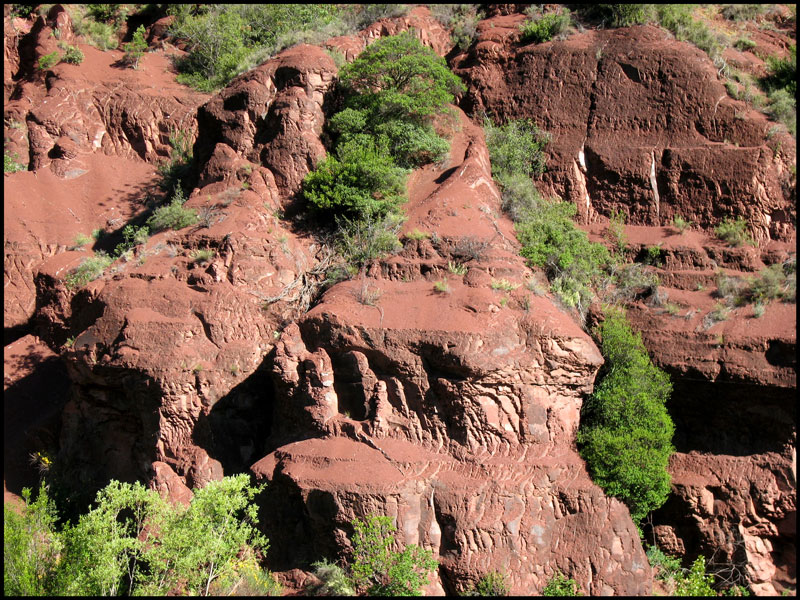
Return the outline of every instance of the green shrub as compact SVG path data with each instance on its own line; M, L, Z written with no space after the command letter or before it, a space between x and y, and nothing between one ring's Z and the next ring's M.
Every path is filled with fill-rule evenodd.
M542 592L542 596L579 596L584 595L579 592L577 582L573 579L569 579L558 570L548 582Z
M421 231L416 228L414 230L406 233L405 236L407 239L414 240L418 241L424 239L428 239L431 237L430 233Z
M432 4L430 7L432 15L443 25L451 31L451 40L456 48L463 51L467 50L472 44L477 34L477 24L480 19L476 5L472 4Z
M64 62L78 65L82 63L84 59L84 54L77 46L66 45L65 52L61 60Z
M746 51L756 47L756 42L746 37L741 37L736 40L733 45L736 48L741 51Z
M494 179L501 191L501 209L515 222L524 221L526 217L536 211L543 200L530 177L521 173L501 173L495 174Z
M577 435L580 452L594 481L609 495L617 497L628 505L634 522L639 522L650 512L664 504L670 491L670 477L667 471L668 461L674 449L671 442L675 426L664 406L672 390L668 375L653 365L647 354L639 334L632 331L622 310L608 308L605 321L594 331L600 338L601 350L606 362L602 379L582 409L581 427Z
M520 252L532 266L543 267L551 283L551 289L563 303L570 307L576 307L582 314L588 307L594 295L592 288L603 275L603 269L611 260L606 248L601 244L589 242L587 234L576 227L572 220L577 209L572 203L547 201L541 204L538 211L516 225L517 236L523 247Z
M371 116L380 116L375 122L380 123L396 119L418 122L441 113L453 99L453 94L466 90L461 80L448 69L445 61L429 48L425 47L411 34L405 32L399 35L381 38L366 48L357 59L342 69L339 74L340 83L350 94L346 102L348 108L368 111Z
M632 263L613 270L612 282L615 284L615 288L610 294L610 298L615 301L631 301L638 297L645 296L650 296L654 294L660 284L659 276L639 263Z
M432 552L413 545L408 546L401 552L391 550L394 541L393 536L397 530L390 517L384 516L366 515L364 522L357 518L352 521L354 531L353 540L353 562L350 568L351 580L356 588L372 595L396 596L401 595L420 595L420 588L429 582L429 575L439 565L432 557Z
M74 32L78 35L83 36L90 45L94 46L103 51L116 48L119 43L118 34L118 30L122 23L121 13L119 19L113 18L108 22L102 19L98 20L92 14L91 10L95 5L88 5L89 10L89 15L85 14L87 5L67 5L72 20Z
M57 518L56 508L53 502L49 499L45 485L41 483L35 502L31 500L31 491L27 488L23 490L24 506L20 515L6 504L4 506L4 596L47 596L59 592L54 584L55 575L61 550L61 545L54 528Z
M190 188L190 180L194 167L193 151L190 132L176 129L169 134L170 154L170 160L161 163L158 167L160 176L159 187L170 196L178 193L183 194Z
M211 249L197 249L190 252L190 257L193 262L202 264L210 261L216 254L215 250Z
M151 232L157 232L166 229L180 229L195 224L198 220L196 211L192 209L187 209L183 207L183 196L178 189L170 204L157 208L147 221L147 224Z
M362 135L348 141L337 149L337 156L329 156L307 175L304 181L303 191L306 199L320 209L350 218L381 217L397 209L405 200L407 170L397 166L391 156L380 151L368 136Z
M612 210L609 218L609 222L605 232L605 237L612 245L615 251L623 254L627 248L627 237L625 233L625 222L626 218L624 213L620 210Z
M133 69L138 69L140 59L147 50L148 46L145 36L145 29L143 25L140 25L134 32L131 42L124 44L125 55L123 59L126 64L130 65Z
M388 215L378 218L371 216L351 220L344 217L337 218L336 222L339 234L336 244L337 251L351 269L356 271L364 265L378 258L401 248L397 235L404 221L403 217L395 213L389 213Z
M682 571L680 559L666 554L656 545L647 547L646 554L652 568L656 569L656 578L663 581L675 580L681 576Z
M90 15L95 21L103 23L122 23L125 19L127 15L127 6L120 4L88 4L87 8Z
M705 565L705 558L701 555L695 561L690 568L688 573L676 580L675 596L716 596L717 592L712 588L713 580L713 576L706 574Z
M25 166L16 162L17 156L16 154L9 154L8 152L4 152L4 173L12 173L27 170Z
M498 280L492 279L490 286L492 290L512 291L518 288L520 284L516 284L509 281L503 278Z
M682 234L688 229L692 226L692 222L684 218L680 215L675 215L673 219L673 225L680 234Z
M725 19L736 21L753 20L765 12L768 6L764 4L727 4L722 6L720 13Z
M767 58L767 70L769 74L763 81L765 88L769 91L784 89L792 96L796 96L796 44L789 48L790 52L789 57L785 59L772 56Z
M599 4L589 8L590 16L594 16L602 19L612 27L625 27L647 23L655 18L654 4Z
M490 119L485 119L483 125L488 149L489 148L493 174L523 174L529 177L534 177L544 173L547 157L544 151L551 140L550 134L541 130L531 119L521 119L511 120L502 125L495 125Z
M520 26L521 36L522 43L540 43L549 41L559 34L565 31L569 28L571 20L570 11L565 8L558 12L552 12L525 22Z
M770 103L767 109L771 117L775 120L784 124L789 132L796 137L796 98L791 93L784 89L771 91L768 96Z
M74 242L74 246L79 248L87 244L93 240L82 233L77 234Z
M659 24L674 34L679 41L689 41L707 53L717 66L725 66L722 55L726 45L725 38L718 35L702 21L694 18L692 14L695 5L683 4L657 4L655 8Z
M745 287L737 292L746 302L764 305L775 299L782 299L787 302L796 302L796 276L793 263L788 262L783 264L773 264L762 271L758 277L751 278Z
M433 288L436 292L444 294L448 294L450 291L446 277L445 279L434 282Z
M732 246L738 247L746 243L750 245L754 243L748 231L748 221L741 217L737 217L734 221L726 217L714 230L715 235L720 239Z
M73 271L66 276L65 281L68 289L73 289L78 287L82 287L101 276L107 267L113 262L112 258L102 251L98 251L94 256L84 259L80 265Z
M343 568L326 560L316 562L311 565L314 570L314 575L323 583L309 591L314 595L323 596L355 596L355 589Z
M41 56L38 61L38 66L40 70L46 70L51 68L59 62L60 58L59 52L55 51L51 53Z
M463 596L480 596L485 597L508 596L510 591L510 586L505 575L497 571L490 571L479 579L477 583L471 586L464 592Z

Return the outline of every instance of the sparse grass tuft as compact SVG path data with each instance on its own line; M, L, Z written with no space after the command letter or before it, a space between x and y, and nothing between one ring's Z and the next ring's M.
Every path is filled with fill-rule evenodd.
M68 289L73 289L84 286L90 282L102 276L103 272L112 262L112 258L104 252L101 251L96 253L93 257L86 258L75 270L66 276L65 281Z
M216 254L216 251L212 249L197 249L190 252L190 257L192 261L198 264L208 263Z
M448 261L448 271L453 274L462 276L466 274L468 269L465 265L457 263L453 263L452 261Z
M89 237L88 237L82 233L76 235L74 243L74 247L80 248L91 242L93 240Z
M726 217L714 230L716 236L730 245L736 247L741 246L746 243L754 245L752 237L748 231L748 221L741 217L737 217L734 221Z
M499 279L500 280L493 279L491 283L491 289L496 290L511 291L518 288L521 284L516 284L509 281L503 278Z
M405 238L418 241L420 240L430 238L431 234L427 232L421 231L416 228L414 230L405 234Z
M436 292L445 294L450 293L450 289L447 282L446 278L443 280L441 280L434 283L433 287Z
M672 223L676 230L681 234L682 234L688 229L692 226L692 222L684 218L680 215L675 215Z

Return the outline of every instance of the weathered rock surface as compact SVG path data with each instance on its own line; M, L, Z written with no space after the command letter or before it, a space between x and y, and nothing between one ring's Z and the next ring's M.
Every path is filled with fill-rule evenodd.
M668 224L678 214L705 228L716 226L723 217L747 217L757 241L791 237L796 207L784 190L795 155L795 144L788 134L773 135L767 117L729 97L710 59L697 47L673 40L663 29L647 26L580 33L563 40L521 46L517 27L525 17L519 14L498 17L480 23L478 43L453 61L454 70L469 86L460 105L472 116L485 112L497 119L529 117L553 135L542 192L554 193L577 204L581 217L589 222L620 209L631 223L655 226Z
M509 221L497 216L499 198L490 179L487 151L479 130L463 119L444 177L424 172L412 185L409 213L413 224L427 223L443 236L436 248L416 246L416 252L402 253L373 278L341 283L327 292L319 305L281 334L273 363L276 392L273 436L278 449L251 467L256 476L271 481L269 509L279 524L270 534L275 559L306 562L340 552L352 518L371 511L395 516L404 541L431 548L440 562L440 578L429 591L455 593L493 568L509 573L513 593L539 592L557 569L570 572L587 592L640 594L649 592L649 567L626 508L592 484L573 445L583 394L589 391L601 358L591 339L547 298L530 298L527 315L491 289L492 275L508 274L519 282L526 269L516 252L504 252L499 238ZM468 236L447 226L452 212L446 201L458 206L460 223L471 222L470 233L496 240L493 254L472 262L468 275L448 279L449 293L437 293L431 284L452 259L447 250ZM380 292L373 305L362 301L369 288ZM427 196L426 175L440 183ZM419 270L403 269L402 263L416 260Z

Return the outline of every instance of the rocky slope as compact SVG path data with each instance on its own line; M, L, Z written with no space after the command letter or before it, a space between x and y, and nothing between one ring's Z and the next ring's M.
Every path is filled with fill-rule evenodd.
M56 440L45 440L71 479L88 491L113 478L145 481L185 502L193 486L247 469L270 484L262 505L272 568L287 571L347 552L350 518L370 512L393 515L404 540L431 548L442 565L427 592L454 593L493 568L509 572L513 593L538 593L557 568L572 575L587 594L649 594L650 568L626 508L593 485L573 444L583 397L590 392L602 359L590 337L547 295L528 295L526 283L535 277L520 258L511 223L501 213L482 132L474 123L484 109L499 118L529 116L554 136L543 189L576 202L589 233L599 240L612 208L628 214L627 236L634 251L662 242L661 286L687 312L680 319L642 301L629 311L657 363L674 375L675 391L669 407L677 426L672 498L654 517L652 532L662 545L691 559L700 552L736 569L759 594L794 586L795 424L790 402L796 388L794 305L770 304L761 320L738 308L729 320L704 329L703 318L713 304L714 267L749 274L794 254L794 204L787 191L795 144L791 136L771 137L766 117L729 98L706 55L652 26L576 33L563 41L519 45L516 27L524 16L505 9L479 24L479 36L468 52L448 56L467 85L447 164L417 170L410 178L406 230L428 232L358 277L334 286L307 310L330 255L308 229L297 192L305 174L326 154L320 137L336 66L321 47L298 45L239 77L215 96L198 94L176 84L168 68L169 43L146 55L139 71L114 68L121 52L102 52L76 41L87 57L81 66L59 64L44 76L32 69L33 60L53 49L52 28L71 36L67 13L58 5L34 24L5 18L6 147L30 159L31 171L5 176L5 343L35 331L6 348L7 389L26 391L18 381L61 386L48 411L58 414L70 388ZM154 235L126 262L118 261L108 274L78 291L66 289L63 276L87 254L73 247L75 235L105 226L117 231L145 212L157 161L169 153L169 135L179 128L190 133L198 166L198 182L187 203L202 216L199 226ZM405 17L381 21L357 35L328 41L352 60L373 38L411 28L442 56L452 50L446 30L421 6ZM760 243L758 249L730 250L707 234L726 215L747 216ZM19 493L22 455L6 452L4 471L8 490ZM681 235L667 227L677 213L701 226ZM192 259L197 249L214 250L207 263ZM491 289L500 278L518 286L506 292ZM451 273L448 263L465 263L465 275ZM62 357L66 370L53 367L53 351Z

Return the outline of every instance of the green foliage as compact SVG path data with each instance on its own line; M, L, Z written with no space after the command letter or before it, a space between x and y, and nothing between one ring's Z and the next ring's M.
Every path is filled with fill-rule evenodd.
M786 302L796 302L796 261L788 261L782 264L773 264L766 268L756 278L751 278L744 287L736 290L736 295L745 302L763 305L774 299L781 299ZM724 292L720 286L720 293Z
M601 18L612 27L625 27L647 23L655 18L654 4L599 4L590 8L590 12L595 16Z
M661 247L660 242L659 244L652 246L647 247L645 256L644 260L645 264L648 264L654 266L661 266L663 263L663 256L664 252Z
M215 250L208 248L210 249L197 249L190 252L190 257L193 262L201 264L209 262L216 254Z
M432 4L430 7L432 15L443 25L451 31L451 39L455 47L465 52L472 44L477 34L477 24L480 19L476 5L472 4Z
M720 13L724 18L729 20L738 21L753 20L764 13L768 6L764 4L726 4L722 6Z
M57 517L55 504L49 499L44 483L42 483L35 501L31 501L31 493L29 489L22 490L25 503L20 515L6 503L4 509L4 596L46 596L58 592L53 585L54 574L61 549L60 540L55 536L54 527Z
M161 179L158 186L169 195L187 192L190 186L190 180L194 166L193 151L190 132L176 129L169 134L170 152L170 159L160 164L158 168Z
M796 98L791 93L784 89L771 91L768 96L770 103L767 109L771 117L775 120L784 124L789 132L796 137Z
M680 215L675 215L673 219L673 225L680 234L683 234L686 230L690 228L692 224L692 222L684 218Z
M250 487L248 475L240 475L209 483L205 488L197 490L189 508L170 503L138 483L130 484L113 481L97 494L94 507L74 524L67 524L57 531L55 509L43 485L35 502L30 502L28 490L23 491L27 504L21 517L5 509L4 535L5 591L21 595L57 594L70 595L161 595L178 592L207 596L213 582L225 583L240 578L254 590L276 592L278 585L254 563L253 552L266 550L266 541L255 529L256 509L251 500L263 487Z
M304 195L315 207L351 218L381 217L392 211L397 210L400 204L405 201L405 181L408 171L396 165L391 156L381 151L368 136L362 135L343 144L337 149L337 156L330 155L318 165L317 169L309 173L304 180Z
M646 554L652 568L656 569L656 578L663 581L675 580L680 577L682 572L680 559L666 555L657 545L647 546Z
M16 162L17 156L16 154L9 154L8 152L4 152L4 173L12 173L27 170L25 166Z
M173 229L177 230L194 224L199 220L195 210L184 208L182 203L179 199L174 199L167 205L158 207L147 221L147 224L154 233L166 229Z
M609 218L609 222L605 233L605 237L612 245L615 251L621 254L625 252L627 248L627 237L625 233L625 222L626 218L624 213L620 210L612 210Z
M420 588L428 582L430 573L439 565L432 557L432 552L411 544L401 552L390 549L394 541L393 536L397 530L390 517L386 516L366 515L364 522L356 518L351 522L354 528L353 543L353 562L351 566L351 580L356 588L369 594L390 596L407 595L417 596L421 594Z
M87 6L89 14L95 21L103 23L121 23L127 15L127 7L120 4L89 4Z
M406 233L405 236L407 239L414 240L418 241L423 239L427 239L431 237L430 233L422 231L416 228L411 231Z
M405 219L397 213L390 213L385 216L378 218L371 216L352 220L345 217L337 217L336 221L339 234L336 243L336 249L342 257L350 272L357 272L359 268L384 255L396 251L402 247L398 239L397 235Z
M616 287L610 295L611 299L617 301L630 301L638 297L645 296L649 296L655 293L660 283L660 281L657 275L640 263L633 263L614 269L613 272L612 280Z
M565 8L558 12L552 12L532 19L524 22L520 27L521 35L521 41L524 43L540 43L549 41L559 34L565 31L569 28L571 20L570 11Z
M84 54L79 48L75 46L67 45L65 48L65 52L61 60L64 62L77 65L82 63L84 59Z
M508 596L510 591L510 587L505 575L497 571L490 571L480 578L477 583L471 586L464 592L463 596L480 596L485 597Z
M738 247L744 244L754 244L753 240L748 231L748 222L742 217L737 217L734 221L726 217L714 230L715 235L720 239L732 246Z
M118 30L122 23L124 16L122 12L113 13L113 18L104 19L102 14L95 10L94 14L100 15L100 20L92 14L93 8L99 6L110 6L108 5L66 5L72 19L73 29L76 34L84 37L88 43L103 51L116 48L119 43ZM88 8L88 16L86 13Z
M123 238L123 242L117 245L114 251L114 257L116 258L123 255L137 245L146 243L150 232L147 226L136 227L136 226L129 224L124 227L122 232Z
M133 68L138 69L140 59L147 50L148 46L145 36L145 29L143 25L140 25L135 31L131 41L131 42L124 44L125 55L123 60Z
M343 568L336 564L325 560L312 563L315 576L323 583L309 591L314 595L319 596L355 596L355 589Z
M84 259L79 266L65 277L66 285L68 289L72 289L85 286L88 283L100 277L108 266L113 262L112 258L102 251L98 251L94 256Z
M76 235L75 242L75 247L81 247L87 244L91 241L91 238L90 238L85 235L81 233L80 233Z
M522 244L521 255L528 259L532 266L544 267L554 293L568 306L584 309L588 306L593 296L592 287L602 275L602 268L609 262L610 258L607 250L603 245L590 242L585 232L575 227L572 219L576 211L576 206L568 202L542 201L538 211L532 214L524 221L516 224L517 237Z
M548 582L542 592L542 596L579 596L584 595L579 592L577 582L573 579L569 579L558 570Z
M769 75L763 82L768 91L784 89L792 96L796 96L796 44L789 48L790 52L789 57L784 59L772 56L767 58L767 68Z
M757 43L749 38L745 37L741 37L736 40L733 45L736 48L741 51L745 51L750 50L756 47Z
M705 567L705 559L701 554L692 565L687 574L683 575L680 579L676 579L675 596L717 596L716 592L711 586L713 583L713 576L706 574Z
M214 6L207 13L196 15L189 14L175 22L171 28L171 33L176 37L188 43L188 54L177 62L179 72L178 81L206 92L210 92L228 83L238 73L239 65L248 52L241 32L249 26L238 10L228 10L220 6Z
M40 70L46 70L51 68L60 61L60 56L58 52L54 50L54 52L41 56L38 61L38 66Z
M516 284L509 281L503 278L498 280L492 279L490 286L493 290L512 291L517 288L518 288L520 284Z
M669 457L674 450L671 442L675 427L664 405L672 391L668 375L653 365L647 354L639 334L633 332L622 310L608 308L605 321L595 330L601 341L601 350L606 362L605 375L583 407L581 425L577 438L581 455L585 460L594 482L601 486L608 495L617 497L628 505L633 519L637 522L664 503L670 491L670 477L667 469Z
M707 53L719 68L727 66L721 57L726 45L725 37L717 34L702 21L693 17L694 5L686 4L657 4L655 8L659 24L674 34L679 41L689 41Z
M491 120L485 119L483 125L487 146L490 152L493 174L497 175L522 174L528 177L535 177L544 173L547 157L544 151L551 139L551 135L543 131L530 119L518 119L509 121L502 125L494 125Z
M466 89L457 76L450 72L444 60L429 48L425 47L407 31L399 35L381 38L366 48L355 61L343 68L339 74L341 85L351 93L347 101L347 108L366 109L381 122L398 119L416 122L440 113L453 99L453 95Z
M446 294L450 292L450 289L447 282L447 278L434 282L433 287L434 291L439 293Z

